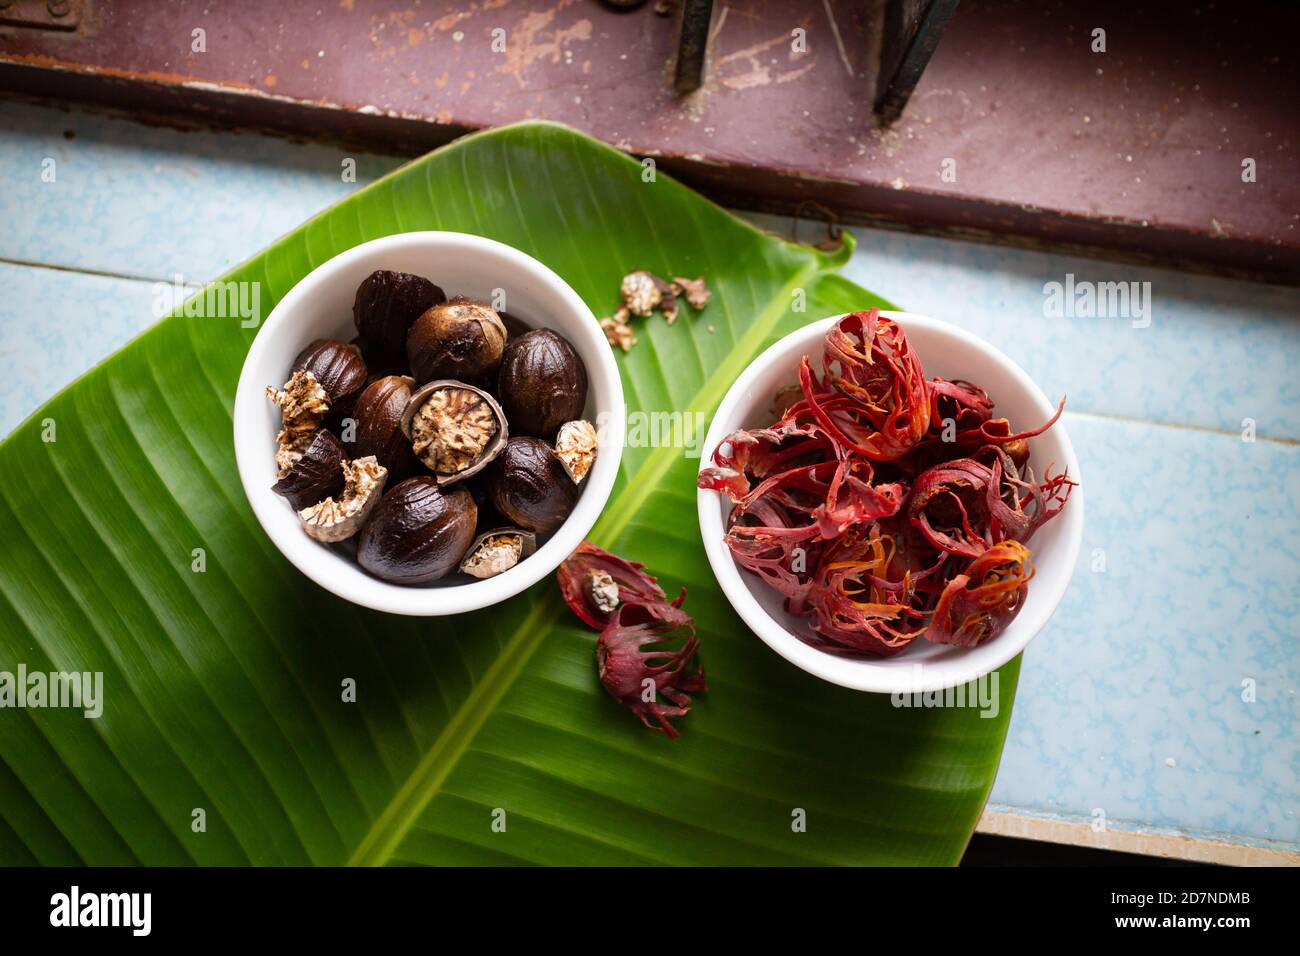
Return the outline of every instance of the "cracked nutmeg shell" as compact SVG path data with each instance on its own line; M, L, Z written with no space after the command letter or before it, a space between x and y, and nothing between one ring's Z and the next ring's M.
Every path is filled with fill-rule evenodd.
M429 382L414 392L404 411L401 421L402 431L412 444L415 455L434 473L440 485L446 485L471 477L485 468L504 448L509 435L505 416L495 399L482 389L454 380Z
M307 535L322 543L337 543L349 539L364 525L370 513L380 500L388 473L372 455L341 464L341 471L344 481L342 492L336 496L332 495L310 506L299 510L300 522Z
M528 437L516 437L508 440L504 449L486 472L489 497L496 510L519 527L539 533L549 533L559 528L570 514L577 500L579 491L550 445L539 439Z
M504 527L486 532L475 539L459 566L461 572L481 580L503 573L534 553L536 549L536 536L531 532L523 529Z
M315 504L337 493L344 487L344 477L342 466L345 458L343 446L328 429L321 428L315 434L311 442L290 469L271 487L274 492L286 498L296 511Z
M500 364L508 332L500 316L488 305L457 295L446 302L433 306L418 317L408 333L406 348L411 370L418 384L441 379L474 380L495 372Z
M538 437L552 435L564 423L581 417L587 398L588 380L585 366L570 343L551 329L536 329L509 341L505 348L498 378L498 397L514 432Z
M585 420L578 420L565 423L560 429L555 440L555 452L573 482L578 485L583 481L594 463L598 452L598 434L593 424Z
M436 581L457 568L474 539L478 512L469 492L462 488L442 489L431 476L418 476L403 481L385 493L361 531L357 549L357 562L370 573L384 580L403 585L419 585Z
M393 369L405 364L407 335L414 321L428 309L446 300L443 290L427 279L408 273L378 270L366 278L357 289L353 310L354 321L358 334L358 342L368 365L377 370Z
M299 353L291 368L292 372L309 371L328 395L331 415L336 416L349 414L366 383L368 371L358 346L336 340L319 339L312 342Z
M413 381L407 376L390 375L376 379L367 386L358 398L353 412L354 434L348 447L354 459L372 455L388 470L390 483L396 483L416 473L421 466L401 426L402 416L412 396Z

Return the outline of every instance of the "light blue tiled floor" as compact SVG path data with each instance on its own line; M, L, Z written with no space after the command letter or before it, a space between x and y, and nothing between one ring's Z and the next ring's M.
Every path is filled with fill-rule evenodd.
M1100 809L1111 825L1215 837L1294 850L1300 848L1300 411L1300 290L861 229L847 276L910 309L962 324L1017 359L1050 395L1068 394L1067 422L1087 481L1088 519L1083 555L1073 586L1051 624L1027 651L1008 743L992 801L1002 809L1090 823ZM344 151L247 135L180 133L75 113L0 103L0 336L0 434L6 434L47 397L152 322L157 283L211 279L358 186L340 179ZM1043 283L1064 282L1067 274L1089 282L1150 282L1151 323L1140 329L1127 319L1047 318ZM390 157L356 156L360 184L400 164ZM55 160L56 183L41 182L42 162ZM1257 441L1242 441L1243 419L1255 422ZM756 216L775 231L787 232L787 220Z

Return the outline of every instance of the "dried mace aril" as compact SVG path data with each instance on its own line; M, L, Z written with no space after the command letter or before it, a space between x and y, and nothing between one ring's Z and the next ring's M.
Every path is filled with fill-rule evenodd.
M326 429L322 428L317 430L311 443L287 473L271 487L274 492L286 498L295 510L300 510L323 500L339 492L345 483L342 468L344 460L344 449L336 437Z
M578 497L578 490L553 450L546 442L530 437L517 437L509 440L500 454L487 470L487 487L492 504L506 519L523 528L540 533L549 533L559 528L568 517Z
M700 646L692 630L682 632L660 621L629 625L621 623L626 612L621 610L615 613L613 622L601 632L596 649L599 679L607 692L635 714L648 729L664 731L672 739L681 735L667 718L685 716L690 710L691 694L707 691L704 669L689 674L686 669ZM662 646L680 637L685 638L675 649Z
M364 569L383 580L405 585L419 585L436 581L457 568L474 539L477 511L470 493L462 488L442 489L433 477L417 476L397 484L384 495L362 530L358 541L357 560Z
M351 537L364 525L368 517L381 498L388 473L372 455L349 462L344 462L341 467L343 482L342 494L337 497L331 496L299 511L299 517L306 533L315 540L327 543L335 543Z
M511 340L505 348L498 378L498 396L514 433L538 436L551 436L566 422L580 418L586 404L588 384L587 372L581 359L568 341L550 329L537 329Z
M888 656L902 652L917 640L968 647L989 641L1008 626L1024 604L1032 571L1027 541L1064 507L1076 482L1063 472L1035 480L1028 441L1054 425L1062 410L1038 428L1016 433L1006 418L993 418L994 400L980 385L960 380L927 379L901 327L873 309L844 316L825 335L822 374L815 374L809 355L799 365L799 394L784 390L775 401L776 425L737 431L722 441L696 483L727 495L733 503L724 540L737 563L786 597L785 611L809 622L792 633L812 646L834 654Z
M807 356L801 363L799 377L807 408L836 442L857 454L876 461L894 461L912 450L922 439L931 423L931 399L922 365L901 328L893 320L880 316L878 308L845 316L827 332L824 348L825 375L819 379L813 372Z
M979 645L1003 630L1018 614L1028 593L1028 584L1033 575L1030 550L1019 542L1008 540L993 546L974 559L968 567L949 581L941 595L925 633L926 638L932 642L969 647Z
M313 342L300 352L293 364L292 371L306 371L312 374L328 396L332 418L350 413L368 378L367 368L358 346L336 340L319 339Z
M357 289L353 310L354 321L358 334L358 343L370 368L378 370L398 369L405 361L408 332L416 319L430 308L446 300L443 290L425 278L407 273L379 270L367 277Z
M354 422L353 435L348 447L353 457L373 456L388 470L390 483L399 482L419 471L419 462L401 426L402 416L411 400L413 382L409 377L392 375L377 379L368 385L357 400L353 413Z
M406 346L411 370L418 384L440 379L473 380L495 372L500 364L508 332L500 317L490 306L457 295L446 302L433 306L418 317L409 331Z
M495 576L515 566L519 561L535 552L536 546L536 537L532 532L514 528L499 528L480 535L472 544L460 564L459 571L476 578L483 579Z
M505 446L508 435L505 416L492 396L481 389L457 381L435 381L424 386L413 394L403 414L401 425L404 434L411 440L415 454L435 475L441 484L448 484L477 474L499 454Z
M556 578L567 604L586 624L601 631L596 648L599 679L608 693L640 718L645 726L674 738L680 735L668 718L689 714L692 693L708 691L702 666L691 672L687 670L699 648L692 617L681 609L686 593L684 589L670 602L654 577L644 572L643 566L608 553L584 541L559 567Z
M584 541L557 569L557 580L563 597L572 611L592 628L599 630L611 623L613 613L625 604L634 605L638 608L636 615L661 620L674 625L688 625L693 619L679 608L685 596L684 588L676 600L670 602L654 577L645 572L644 565L621 558Z

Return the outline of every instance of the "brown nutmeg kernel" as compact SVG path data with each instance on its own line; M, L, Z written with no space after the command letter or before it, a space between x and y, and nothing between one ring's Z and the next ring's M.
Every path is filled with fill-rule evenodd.
M341 464L343 484L342 494L337 497L331 496L299 511L299 517L305 531L313 539L326 543L336 543L351 537L362 527L381 498L388 472L372 455Z
M1010 458L1017 468L1023 468L1029 460L1030 454L1028 442L1024 439L1015 439L1004 444L1002 448Z
M586 404L588 381L585 366L570 342L550 329L536 329L510 341L505 347L498 379L498 398L514 433L541 437L552 435L566 422L580 418Z
M385 493L361 531L358 541L357 561L366 571L384 580L403 585L418 585L436 581L457 568L474 539L477 511L472 498L464 488L441 489L433 477L418 476L403 481Z
M376 379L367 386L357 400L352 416L351 439L346 444L353 458L373 456L389 471L389 483L399 482L419 471L420 464L401 426L402 416L411 399L413 382L409 377L393 375Z
M674 284L681 290L690 306L697 310L704 308L711 299L711 292L703 276L692 279L674 276Z
M439 379L472 380L495 372L500 365L507 332L500 316L487 305L460 296L427 309L416 319L408 334L406 349L410 367L417 382L421 384Z
M660 306L666 284L648 272L636 271L625 276L622 281L620 291L621 297L631 313L637 316L650 316L656 307Z
M585 420L577 420L565 423L560 429L555 442L555 452L569 476L576 485L583 481L596 459L598 448L597 432L593 424Z
M406 339L411 326L419 316L433 306L445 301L446 297L442 289L423 277L401 272L378 270L366 278L357 289L353 309L354 323L358 333L358 342L368 365L376 369L396 368L404 364L406 356Z
M275 458L278 478L284 478L307 450L330 407L328 395L309 371L295 371L280 391L267 386L266 395L282 412L282 429L277 436L277 450Z
M530 331L533 327L518 317L508 312L503 311L498 313L507 333L507 341L518 337Z
M320 420L330 408L329 395L310 371L295 370L282 389L277 390L269 386L266 390L267 397L280 408L283 417L286 422L298 422L309 419Z
M499 528L480 535L473 543L460 564L460 571L473 577L483 579L495 576L515 566L518 562L534 553L536 548L536 536L529 531L513 528Z
M520 527L539 533L549 533L560 527L571 513L578 496L578 490L549 444L536 438L521 437L510 439L501 453L487 470L487 487L492 504L505 518Z
M326 429L320 428L316 432L311 442L290 468L271 488L274 492L286 498L295 510L303 509L337 493L345 485L342 467L344 460L344 449L336 437Z
M292 366L292 371L306 371L312 374L329 397L330 411L336 415L347 415L351 410L357 397L364 387L368 376L367 368L358 346L336 340L320 339L312 342L299 353Z
M618 608L620 601L618 584L607 570L594 569L590 571L586 584L589 596L595 607L604 615L610 615Z
M413 394L402 416L401 426L416 455L435 475L441 484L447 484L476 475L501 452L509 435L505 417L499 405L486 391L458 381L435 381L427 384Z
M615 317L603 318L598 321L610 345L620 348L625 352L630 351L637 341L630 326L626 320L628 316L627 310L623 307Z

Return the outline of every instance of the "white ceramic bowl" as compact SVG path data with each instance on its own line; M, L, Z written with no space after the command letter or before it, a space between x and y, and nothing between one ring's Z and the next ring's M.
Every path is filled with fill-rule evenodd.
M234 440L238 468L247 497L263 528L285 557L317 584L352 602L382 611L411 615L449 615L479 609L510 598L552 572L589 532L607 501L617 475L624 439L624 400L618 369L607 341L590 309L558 275L534 258L496 241L467 234L444 232L410 232L372 240L345 251L313 270L285 295L264 322L247 355L238 386L234 410ZM505 290L506 309L536 327L551 327L572 344L586 365L590 386L585 416L599 425L601 447L570 518L530 557L496 577L469 582L462 578L416 587L393 585L368 575L355 561L307 537L289 503L270 490L276 479L274 454L281 415L265 396L265 387L283 385L295 356L312 340L322 338L353 339L352 307L358 284L376 269L403 271L427 277L451 295L462 294L492 302L493 289Z
M1005 631L977 648L964 648L930 643L919 637L902 653L889 658L848 658L820 651L792 634L807 624L784 613L782 595L736 564L723 540L731 502L716 491L698 491L699 524L708 558L722 590L745 623L778 654L811 674L848 688L881 693L932 691L961 685L996 669L1020 653L1047 622L1067 589L1082 541L1084 502L1081 487L1075 489L1063 511L1037 531L1030 541L1036 571L1024 607ZM969 380L986 388L996 403L995 414L1006 417L1020 430L1035 427L1053 415L1055 406L1016 363L985 342L951 324L908 313L884 311L904 329L928 376ZM734 430L769 422L771 401L778 388L797 383L797 363L806 353L820 372L824 334L842 315L812 323L786 336L756 358L724 396L706 437L702 467L707 467L718 444ZM1040 478L1046 465L1068 468L1071 478L1080 481L1079 466L1062 420L1030 442L1032 467Z

